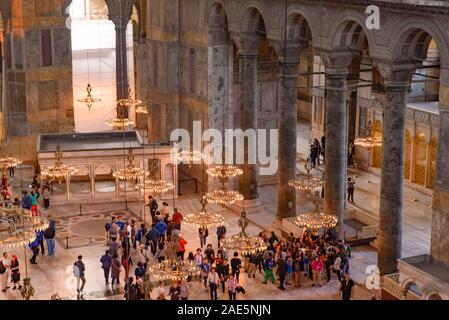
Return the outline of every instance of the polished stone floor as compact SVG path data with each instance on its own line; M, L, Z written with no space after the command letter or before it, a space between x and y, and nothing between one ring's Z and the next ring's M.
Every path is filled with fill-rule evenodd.
M48 211L43 211L44 216L50 214L58 221L58 239L56 243L56 257L38 256L37 265L28 265L27 271L36 290L35 299L49 299L52 294L57 293L65 299L77 299L72 272L72 264L80 253L86 265L86 285L84 299L124 299L120 289L111 291L111 287L105 287L99 260L106 247L104 243L104 223L113 212L127 210L134 213L137 220L143 218L143 202L124 202L112 203L73 205L52 205ZM429 252L431 219L432 211L430 207L431 197L428 192L422 192L413 185L405 183L404 195L403 257L412 256ZM246 273L241 274L241 283L248 293L239 295L238 299L337 299L338 285L335 274L330 283L326 283L320 288L313 288L307 278L302 288L290 288L282 292L271 284L262 284L262 275L258 273L255 279L247 279ZM379 176L374 173L369 174L369 178L372 182L368 184L368 174L350 169L349 174L358 176L355 195L355 205L347 205L347 209L357 209L374 216L378 216L379 204ZM351 277L357 282L356 299L369 299L380 292L372 292L365 287L365 281L368 275L365 271L368 266L376 264L377 254L374 248L367 246L355 247L350 262ZM255 233L267 228L271 228L276 220L276 185L270 185L259 188L261 205L247 217L250 221L249 232ZM175 204L183 214L201 209L197 194L188 191L189 187L183 187L184 194L177 199ZM239 229L237 223L239 217L237 209L210 205L209 210L223 213L229 234L237 233ZM186 251L195 251L199 244L197 229L184 223L182 233L188 242ZM17 193L20 189L20 185L27 186L32 178L31 168L16 169L16 178L12 181ZM191 299L208 299L209 296L199 282L191 282ZM19 258L23 278L25 275L25 257L30 258L30 250L17 249L8 249L9 254L16 254ZM297 213L314 209L310 199L298 193L297 202ZM7 294L0 292L0 299L20 299L18 291L8 290ZM303 170L302 158L308 151L304 148L298 152L298 170ZM208 241L216 246L215 230L211 229ZM303 146L308 138L297 138ZM307 134L307 127L302 127L299 131ZM218 294L220 299L227 299L227 295Z

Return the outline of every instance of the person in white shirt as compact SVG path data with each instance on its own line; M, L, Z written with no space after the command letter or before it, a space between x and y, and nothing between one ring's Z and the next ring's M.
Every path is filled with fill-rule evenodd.
M218 274L215 269L216 268L211 268L210 272L207 278L207 282L209 285L211 296L211 300L217 300L217 288L219 284L220 278Z
M5 270L4 271L2 275L1 273L2 279L2 291L5 292L7 292L5 291L11 287L7 286L8 282L8 279L10 274L10 270L11 260L9 257L7 252L4 252L0 261L2 263Z
M202 249L198 248L196 254L194 256L194 260L197 266L201 267L201 266L203 263L203 256L201 252L201 250Z
M161 281L160 280L158 288L156 289L157 299L158 300L166 300L166 294L165 290L164 283L165 282Z
M163 219L167 218L167 220L168 220L170 212L169 211L169 206L167 202L163 202L163 205L161 210L160 211L161 216L162 214Z

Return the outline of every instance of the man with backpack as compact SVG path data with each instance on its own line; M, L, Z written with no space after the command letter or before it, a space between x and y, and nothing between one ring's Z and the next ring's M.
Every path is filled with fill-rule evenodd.
M79 293L83 292L84 287L86 282L85 275L85 266L83 262L82 261L82 257L83 256L79 255L78 260L74 262L73 269L73 273L76 279L77 283L77 292ZM82 283L81 288L80 285L80 280Z
M48 252L48 256L54 256L55 246L55 232L56 234L55 220L51 219L50 218L50 223L48 228L44 231L44 237L46 241L47 245Z
M147 205L149 207L151 216L152 218L152 222L155 223L156 212L158 208L158 204L156 199L152 198L154 197L150 195L149 198L148 196L149 201Z

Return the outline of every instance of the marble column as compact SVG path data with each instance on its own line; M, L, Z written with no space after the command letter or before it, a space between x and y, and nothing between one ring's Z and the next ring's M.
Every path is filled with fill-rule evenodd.
M126 33L127 24L123 24L115 24L116 36L116 80L117 100L122 99L127 97L128 93L128 75L127 56ZM127 107L117 106L117 114L118 118L129 118L129 111Z
M326 68L326 110L325 133L326 148L325 155L324 209L327 214L334 215L338 217L337 233L340 235L342 231L342 226L344 219L345 191L346 182L345 182L347 163L347 148L346 144L347 124L347 108L346 104L348 71L344 68L338 69L332 69Z
M239 122L239 126L244 132L248 129L257 130L257 51L253 51L249 52L239 52L240 83ZM244 154L243 174L239 179L239 190L244 196L245 200L254 200L259 198L257 177L258 169L258 165L249 163L249 156L248 139L245 139ZM236 150L236 152L241 152L240 150Z
M278 116L278 176L277 201L277 217L281 219L296 216L296 190L289 185L288 182L296 179L297 114L298 70L299 62L296 54L296 59L285 60L280 62L279 91Z
M433 261L444 266L449 267L449 160L449 73L449 69L441 69L440 73L439 112L439 122L438 145L436 171L436 177L433 198L433 206L430 255Z
M399 82L391 82L385 81L386 99L386 104L384 109L382 157L381 174L380 201L378 245L378 264L381 274L388 274L397 272L397 259L401 257L402 233L403 189L405 153L404 154L405 142L405 125L406 105L409 85L409 81Z

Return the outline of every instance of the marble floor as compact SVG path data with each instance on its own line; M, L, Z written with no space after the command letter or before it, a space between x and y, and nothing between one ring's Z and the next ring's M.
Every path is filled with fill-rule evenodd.
M28 265L25 271L25 257L30 258L30 251L21 249L7 249L10 254L16 254L20 259L22 278L28 273L36 290L34 299L49 299L52 294L57 293L65 299L77 299L72 265L77 256L81 254L86 265L86 274L87 282L83 299L124 299L120 288L113 290L109 287L105 287L99 261L100 257L106 248L104 244L104 221L114 212L127 209L134 214L137 220L142 218L143 202L127 202L120 203L83 204L80 212L80 205L52 205L48 211L42 211L44 216L50 215L58 220L58 233L60 238L56 242L56 257L38 256L37 265ZM431 196L407 183L404 188L403 251L404 257L428 253L430 245L430 232L432 211L430 207ZM241 283L248 293L239 295L238 299L337 299L338 285L335 275L331 281L320 288L313 288L307 279L302 288L290 288L282 292L271 284L262 284L262 274L257 274L255 279L248 279L245 273L241 273ZM357 175L357 179L354 205L348 205L347 209L357 209L374 216L378 216L379 204L379 176L350 169L348 174ZM365 271L368 265L376 265L377 255L375 248L367 246L354 247L350 262L351 276L356 282L356 299L370 299L373 293L365 287L365 281L368 275ZM259 191L261 203L256 212L248 215L250 221L249 232L256 233L273 225L276 213L276 185L262 186ZM197 193L188 192L189 187L183 187L184 194L177 199L175 204L183 214L201 209ZM229 235L239 231L237 223L239 216L236 209L214 205L209 207L210 211L220 212L224 215ZM22 186L28 186L32 179L32 169L26 167L22 170L16 168L16 177L13 181L14 191L19 192ZM195 251L199 244L197 229L184 223L182 233L188 242L187 251ZM209 295L199 282L191 282L191 299L208 299ZM305 195L298 193L297 202L297 213L313 210L313 204ZM0 299L21 299L18 291L8 290L7 293L0 292ZM302 159L308 149L304 148L298 151L298 170L303 170ZM216 246L215 230L211 229L209 242ZM303 146L307 142L307 138L298 137L298 143ZM303 135L309 131L303 126L299 131ZM227 295L223 295L219 293L219 299L227 299ZM0 247L0 251L7 250Z

